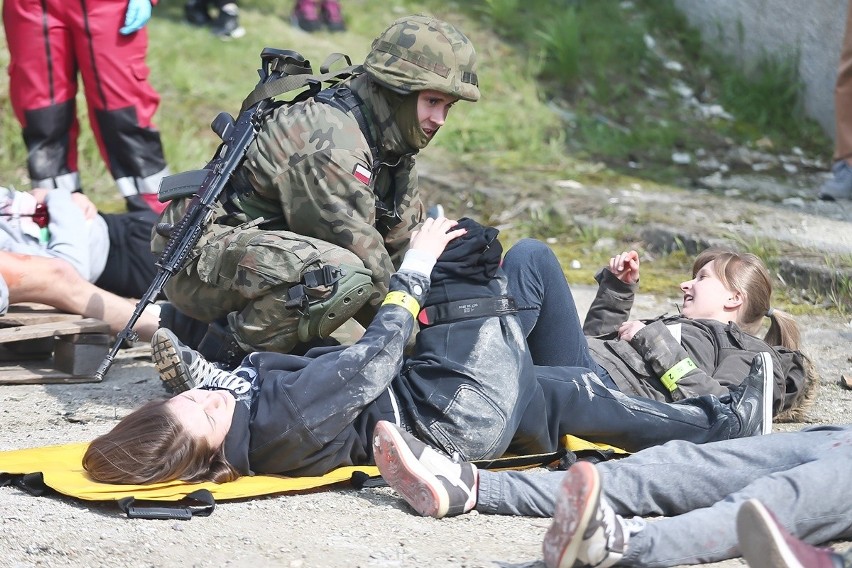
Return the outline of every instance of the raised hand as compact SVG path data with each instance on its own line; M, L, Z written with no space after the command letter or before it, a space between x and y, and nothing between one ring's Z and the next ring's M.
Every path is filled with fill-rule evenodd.
M646 326L643 322L635 320L632 320L622 323L618 331L619 339L630 342L635 334Z
M623 252L615 256L610 259L608 268L618 279L627 284L635 284L639 279L639 266L640 262L638 253L634 250L627 252Z

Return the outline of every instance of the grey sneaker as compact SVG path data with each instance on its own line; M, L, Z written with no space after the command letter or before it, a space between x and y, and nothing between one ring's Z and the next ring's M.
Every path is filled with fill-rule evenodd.
M771 433L772 426L773 388L774 384L772 359L769 353L761 352L753 359L749 373L740 385L730 390L730 409L740 423L739 433L730 437L744 437Z
M476 505L478 476L475 466L468 462L454 461L388 421L380 421L375 425L373 443L374 460L383 478L396 491L421 515L437 518L462 514L471 510Z
M750 499L741 506L738 512L736 522L740 550L750 568L842 568L849 565L845 561L844 556L835 552L829 548L818 548L803 542L790 534L764 505L755 499Z
M152 338L152 358L163 385L167 391L177 394L207 384L214 384L218 381L226 385L232 377L232 373L220 369L203 358L200 354L181 343L172 331L166 328L158 328Z
M823 200L852 199L852 166L845 160L839 160L833 164L832 169L833 177L825 182L821 187L819 191L818 197Z
M545 565L549 568L567 568L577 566L609 567L621 560L626 552L630 534L624 519L617 515L601 494L601 485L598 470L588 461L578 461L568 469L561 483L552 523L544 538L543 551Z

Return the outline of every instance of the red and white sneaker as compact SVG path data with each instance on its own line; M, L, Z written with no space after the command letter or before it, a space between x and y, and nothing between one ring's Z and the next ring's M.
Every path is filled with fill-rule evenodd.
M587 566L605 568L613 565L624 557L630 534L623 519L617 515L601 494L600 477L594 465L586 461L578 461L568 469L561 483L552 523L545 536L543 543L543 553L545 564L548 568L565 568Z
M849 559L831 549L812 546L791 535L781 524L772 512L756 499L747 500L740 508L737 517L737 531L740 551L751 568L844 568L850 566Z
M374 459L382 476L391 488L395 489L420 515L438 518L463 514L472 510L476 503L478 483L478 473L475 466L468 462L453 460L387 421L379 421L374 429L373 446Z

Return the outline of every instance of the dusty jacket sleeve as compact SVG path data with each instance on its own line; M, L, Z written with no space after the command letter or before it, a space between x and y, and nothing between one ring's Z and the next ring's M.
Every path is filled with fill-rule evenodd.
M661 319L648 324L637 332L631 341L631 345L650 366L656 376L671 393L674 400L680 400L701 395L712 394L719 396L726 394L729 390L720 384L716 379L699 368L681 344L675 339Z
M289 405L295 414L294 427L300 431L288 437L301 443L307 442L318 449L335 439L356 417L390 385L401 369L404 349L414 326L414 313L398 303L385 303L358 342L329 358L319 358L313 363L319 367L304 373L284 387ZM403 292L421 304L429 288L428 276L408 271L402 271L392 277L391 290ZM323 388L316 388L318 372L323 375Z
M608 268L603 268L596 274L595 278L599 285L596 295L587 313L583 327L584 335L597 337L616 332L621 324L627 321L634 301L636 284L631 285L620 281Z

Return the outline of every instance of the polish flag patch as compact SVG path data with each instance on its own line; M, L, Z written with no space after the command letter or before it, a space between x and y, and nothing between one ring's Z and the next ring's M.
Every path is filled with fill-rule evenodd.
M366 185L370 185L372 174L371 170L361 164L356 164L353 173L354 176L357 180Z

